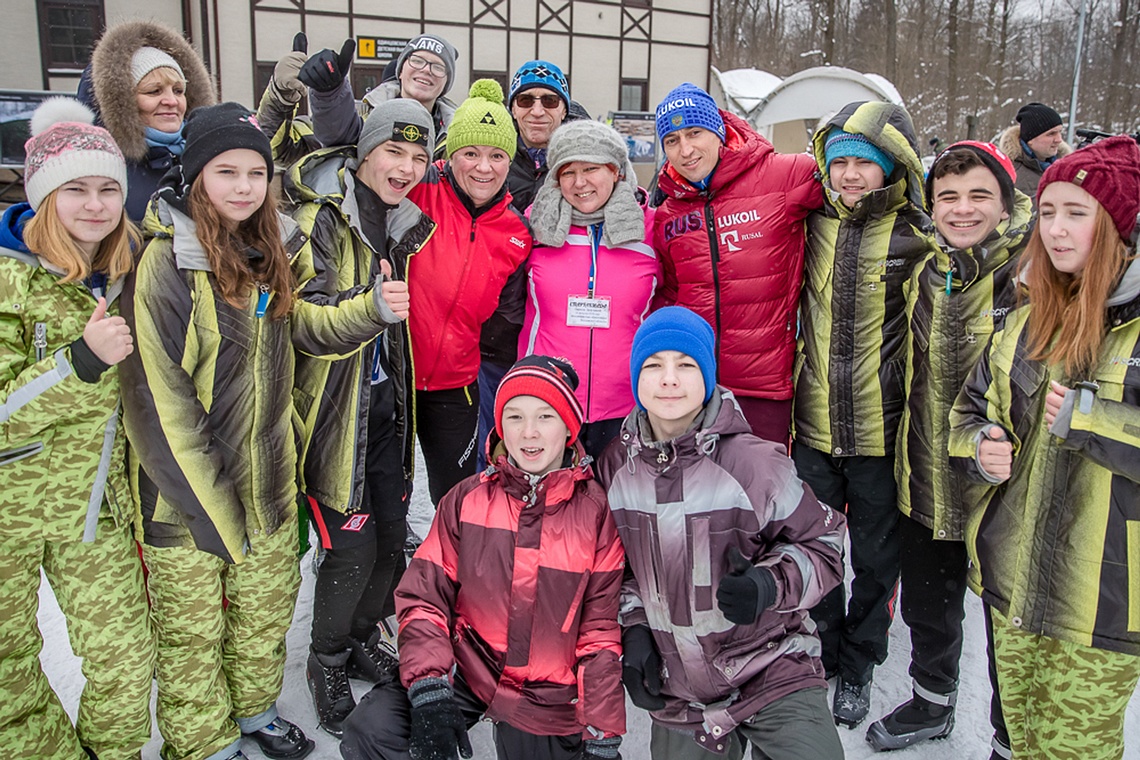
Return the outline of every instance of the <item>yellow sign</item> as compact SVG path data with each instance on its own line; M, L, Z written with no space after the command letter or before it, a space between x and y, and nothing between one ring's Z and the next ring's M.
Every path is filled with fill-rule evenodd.
M376 42L375 38L370 38L358 37L357 57L364 59L374 59L376 56Z

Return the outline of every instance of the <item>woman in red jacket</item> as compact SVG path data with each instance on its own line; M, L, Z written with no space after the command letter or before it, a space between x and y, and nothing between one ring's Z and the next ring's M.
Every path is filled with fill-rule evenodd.
M667 158L659 177L658 192L664 196L654 222L654 247L664 262L664 281L658 300L690 308L714 326L720 383L733 391L755 435L787 446L793 393L792 368L796 342L797 309L803 271L806 216L824 203L814 159L808 155L781 155L742 120L718 109L711 96L691 83L684 83L669 93L656 110L656 127Z
M417 436L425 458L431 498L434 505L459 481L475 472L479 392L477 378L480 361L479 338L482 325L495 312L504 283L529 255L532 239L525 220L513 207L505 183L518 140L499 85L492 80L478 80L472 85L469 98L456 110L446 138L447 161L430 168L424 179L410 190L408 198L438 225L434 233L418 252L409 256L407 278L411 300L408 327L411 338Z

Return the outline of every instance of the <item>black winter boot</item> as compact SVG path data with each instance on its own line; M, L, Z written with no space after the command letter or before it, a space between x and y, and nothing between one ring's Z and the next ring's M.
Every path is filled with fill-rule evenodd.
M855 727L865 719L869 711L871 688L871 681L861 684L848 682L841 675L838 679L833 701L833 717L836 725L842 725L850 729Z
M399 677L399 663L397 653L392 645L382 637L381 629L376 628L365 643L354 637L350 637L350 654L347 664L347 673L349 677L364 680L379 685L385 684Z
M260 730L248 733L244 735L253 739L259 746L264 755L275 760L299 760L309 755L315 747L314 742L306 737L302 730L297 726L279 716L275 720Z
M320 727L331 735L340 738L343 732L343 723L356 706L346 672L346 665L351 655L351 650L347 649L342 652L330 655L318 653L311 650L307 661L306 678L318 717Z
M954 724L954 706L956 694L938 695L923 690L922 694L937 700L933 701L919 694L916 690L911 699L895 708L890 714L872 724L867 731L866 739L876 751L882 751L900 749L930 739L941 739L950 735Z

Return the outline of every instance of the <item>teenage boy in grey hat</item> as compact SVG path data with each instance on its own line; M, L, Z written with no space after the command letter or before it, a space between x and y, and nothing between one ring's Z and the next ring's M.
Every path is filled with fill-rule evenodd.
M393 591L403 572L407 509L412 477L409 416L410 370L405 332L401 324L352 355L332 362L297 353L295 396L304 427L301 454L302 487L320 543L307 678L321 727L337 737L355 704L347 679L350 675L379 684L396 677L396 662L382 644L378 622L394 610ZM408 285L403 280L407 257L430 236L436 225L405 197L426 171L434 145L432 118L418 101L398 99L380 103L365 120L357 146L327 148L312 153L293 166L284 183L292 196L302 202L295 217L307 238L293 265L302 297L317 304L329 304L385 275L382 293L396 320L408 317Z

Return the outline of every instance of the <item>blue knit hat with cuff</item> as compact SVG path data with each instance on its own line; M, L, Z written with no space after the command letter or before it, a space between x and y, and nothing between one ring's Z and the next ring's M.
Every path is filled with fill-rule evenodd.
M659 139L663 140L671 132L690 127L699 127L714 132L723 143L726 138L726 128L716 103L708 93L694 84L686 82L673 89L656 108L656 128Z
M829 170L833 159L844 157L851 157L860 158L872 161L882 169L885 177L890 175L895 165L895 161L863 135L847 132L835 126L829 133L825 145L825 163Z
M704 403L708 403L714 392L716 381L716 344L713 329L706 320L687 308L676 306L667 306L653 313L644 321L635 334L631 349L630 362L630 372L634 397L639 409L646 409L638 396L638 380L644 362L655 353L669 350L678 351L693 358L701 369L705 388Z

